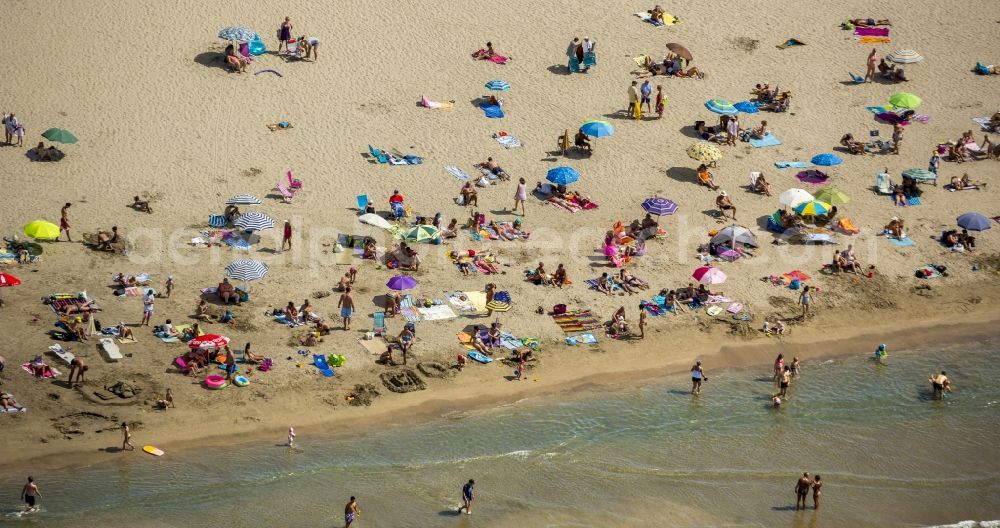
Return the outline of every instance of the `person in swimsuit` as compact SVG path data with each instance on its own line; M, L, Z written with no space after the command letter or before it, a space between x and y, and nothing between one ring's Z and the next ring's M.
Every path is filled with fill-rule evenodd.
M411 348L412 347L414 335L412 330L407 326L405 326L399 335L400 346L402 354L403 364L406 365L407 359L407 355Z
M68 221L68 210L71 206L71 203L67 203L61 208L60 229L60 234L64 231L67 237L67 241L72 242L69 230L70 229L70 225Z
M27 482L22 489L21 498L26 503L26 507L22 514L26 514L36 510L36 496L41 499L42 495L37 485L34 482L33 477L29 476Z
M803 318L808 317L809 315L809 306L811 302L810 288L808 285L804 287L802 292L800 295L799 302L802 306L802 314Z
M132 435L126 421L121 423L121 428L123 435L123 440L122 451L124 452L126 449L130 451L134 451L135 449L134 445L131 443L131 439Z
M813 483L809 476L809 472L805 472L802 477L799 478L795 487L796 497L796 511L800 510L800 503L803 510L806 508L806 501L810 488Z
M692 378L692 389L691 394L695 395L700 394L702 383L707 380L707 376L705 376L701 361L696 361L695 365L691 368Z
M519 178L519 183L518 183L514 199L515 199L515 204L513 210L515 215L519 204L521 208L521 216L525 217L525 205L527 197L526 182L524 178Z
M821 480L821 476L817 474L813 482L813 490L814 510L818 509L820 500L822 483Z
M873 82L874 77L878 63L877 50L873 48L868 57L867 62L867 69L866 74L864 80L866 82Z
M471 479L462 487L462 493L463 505L458 508L459 515L464 508L467 514L471 515L471 505L475 497L474 487L475 483L473 479Z
M783 371L781 374L780 387L780 391L779 395L782 397L787 397L787 390L790 383L791 377L791 370L789 366L785 366Z
M777 381L780 377L782 372L784 369L784 363L783 354L778 354L774 364L774 370L773 381Z
M354 496L350 496L350 501L346 504L345 509L345 528L350 528L358 516L362 513L357 504L356 498Z
M351 295L351 289L349 286L342 295L338 303L344 323L344 330L349 330L351 318L354 310L353 299Z
M793 360L791 364L790 370L792 377L798 377L800 370L800 361L798 357L793 357Z
M942 399L946 386L951 387L945 371L941 371L940 375L932 375L929 379L932 385L932 395L933 399Z

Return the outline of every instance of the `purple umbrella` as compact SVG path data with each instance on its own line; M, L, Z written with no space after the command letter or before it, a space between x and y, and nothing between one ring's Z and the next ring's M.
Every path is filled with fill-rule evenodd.
M399 275L391 277L387 283L387 287L393 290L400 291L412 289L416 286L417 282L413 277L405 275Z
M823 172L816 170L807 170L799 172L796 176L800 181L814 185L821 185L827 182L828 176Z

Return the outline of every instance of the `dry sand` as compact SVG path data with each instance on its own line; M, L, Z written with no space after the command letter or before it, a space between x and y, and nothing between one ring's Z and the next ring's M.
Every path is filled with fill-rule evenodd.
M770 148L730 147L714 172L762 243L757 257L722 266L731 279L720 288L756 316L794 316L796 292L763 284L759 278L799 268L815 276L817 318L793 327L787 339L808 357L840 350L810 350L808 342L956 320L989 321L996 294L996 235L983 232L976 254L949 254L931 238L968 210L1000 215L1000 201L993 190L955 193L924 185L923 206L901 209L869 191L877 171L925 167L933 145L977 127L970 119L997 111L997 79L973 76L969 69L1000 42L988 1L977 0L958 10L946 3L849 2L812 9L788 2L749 2L734 16L728 3L667 7L683 24L656 30L631 15L652 5L641 3L556 2L504 7L486 17L480 4L356 3L343 9L315 6L184 2L90 3L85 11L72 3L8 3L2 27L9 40L35 44L0 48L6 71L3 110L15 112L27 127L26 148L48 127L66 127L81 139L58 164L29 162L24 148L0 147L0 168L5 194L0 223L11 235L32 219L58 220L59 206L70 200L74 239L115 224L133 243L129 257L98 254L79 244L45 244L41 263L12 270L25 284L3 292L0 333L8 363L2 386L29 408L28 414L1 416L8 461L55 453L88 453L117 444L115 433L95 433L114 420L137 422L136 441L168 448L208 436L265 434L293 425L350 424L439 415L446 410L564 389L596 375L681 370L695 357L711 356L724 344L765 344L751 353L721 352L712 366L769 362L776 342L703 315L650 318L647 342L623 344L606 339L592 349L565 348L561 330L533 309L560 303L588 307L604 320L621 304L636 318L639 296L610 298L586 289L582 280L608 270L598 257L602 234L616 221L641 217L640 201L657 193L681 204L678 213L661 221L669 236L635 264L634 272L658 288L685 285L697 264L694 251L719 224L702 212L713 208L714 194L694 184L688 127L697 119L714 119L701 104L710 97L744 100L755 83L766 82L794 91L792 111L743 118L744 127L766 119L784 144ZM575 188L601 205L599 209L570 214L529 199L526 223L532 241L484 244L461 237L444 246L422 246L417 297L442 298L445 290L481 290L489 279L511 293L516 308L502 317L506 330L542 339L543 353L530 383L508 383L509 367L473 365L448 381L425 378L428 390L398 396L383 388L373 356L356 343L359 332L335 332L313 351L348 357L335 379L323 379L287 345L294 332L260 315L269 304L281 306L330 288L345 271L326 246L337 233L369 233L355 221L354 195L367 193L381 209L393 189L400 189L415 212L465 219L468 213L452 201L461 184L442 168L454 164L468 172L488 155L531 185L557 164L570 164L583 174ZM171 299L158 299L154 321L188 322L201 288L215 285L236 253L227 248L195 249L186 244L231 194L254 193L266 202L255 209L295 225L294 250L276 254L281 229L270 230L251 254L272 266L270 276L254 284L254 300L237 311L242 329L224 331L238 344L252 340L257 352L274 357L278 367L247 388L210 392L169 365L184 345L166 345L136 327L139 343L121 346L131 356L116 364L104 363L91 344L87 386L78 391L56 382L36 382L15 366L45 351L54 316L37 299L53 291L86 291L103 304L102 323L139 323L141 301L111 296L111 274L149 272L158 290L169 273L178 284ZM930 123L909 125L900 156L848 156L831 179L853 199L839 210L864 228L852 241L862 262L879 268L874 279L819 275L832 250L774 245L758 223L779 204L743 190L749 171L763 170L776 191L802 184L772 164L832 150L843 133L890 132L865 110L903 89L921 95ZM683 42L707 75L704 80L660 78L669 99L664 119L639 122L620 119L635 54L662 55L664 42ZM259 31L273 51L276 24L292 15L296 33L322 38L319 61L290 63L269 52L238 76L222 68L219 27L242 23ZM918 50L927 60L907 67L910 83L845 85L848 70L861 74L869 47L858 44L837 24L851 16L891 16L893 43L876 46L881 56L898 47ZM462 350L453 337L468 324L488 322L479 318L420 323L415 360L449 362ZM564 160L553 152L558 135L588 119L610 119L616 135L597 140L593 158ZM493 249L507 265L505 275L462 277L442 254L450 249ZM356 330L365 329L390 272L355 260L360 269ZM564 47L576 35L597 40L599 66L586 75L565 75ZM525 284L520 272L540 261L565 264L576 285L560 291ZM511 82L504 120L487 120L471 102L485 93L482 84L497 77ZM87 395L121 379L145 388L134 405L108 406ZM480 191L480 206L491 218L508 219L515 185L509 182ZM423 166L375 166L365 156L368 144L423 156ZM899 249L873 234L895 214L906 220L917 247ZM975 179L995 182L1000 163L979 161L959 166L943 162L942 180L967 172ZM306 183L291 205L278 203L271 188L290 169ZM373 383L382 394L370 408L348 407L343 397L357 383ZM472 60L468 55L488 40L514 60L504 66ZM952 276L923 282L913 278L914 267L929 262L946 264ZM147 402L170 386L180 407L167 413L153 412ZM450 111L431 111L415 106L421 95L457 102ZM525 143L521 149L504 150L490 137L503 129ZM155 215L140 214L125 207L137 193L151 200ZM326 317L336 313L336 294L312 302ZM779 51L774 46L794 36L808 45ZM285 119L293 129L272 133L264 125ZM844 347L865 354L871 343L860 338ZM276 68L284 77L251 72ZM70 417L86 410L106 417Z

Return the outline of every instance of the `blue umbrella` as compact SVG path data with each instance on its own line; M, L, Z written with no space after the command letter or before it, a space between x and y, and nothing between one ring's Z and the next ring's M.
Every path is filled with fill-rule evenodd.
M661 216L673 214L677 209L677 204L671 200L661 197L653 197L646 200L642 203L643 209L649 213L654 215Z
M981 214L973 212L969 212L962 215L957 218L958 225L964 229L976 231L983 231L991 228L991 220Z
M734 104L733 107L740 112L751 114L759 113L759 109L756 103L749 101L742 101Z
M506 91L511 88L510 84L502 80L497 79L487 82L485 85L486 88L492 91Z
M723 115L735 115L739 112L731 103L723 99L712 99L703 104L706 108L715 113Z
M505 291L499 291L494 294L494 300L510 304L512 301L509 292Z
M841 164L843 161L840 157L834 154L830 153L823 153L813 157L811 160L811 164L822 166L833 166Z
M560 166L549 170L547 173L547 180L558 185L567 185L578 181L579 177L579 173L573 168L566 166Z
M253 41L256 35L254 31L244 27L234 26L226 27L220 30L218 34L218 37L224 40L240 42L249 42Z
M614 132L614 128L611 124L604 121L589 121L580 126L583 133L592 137L604 137L612 135Z

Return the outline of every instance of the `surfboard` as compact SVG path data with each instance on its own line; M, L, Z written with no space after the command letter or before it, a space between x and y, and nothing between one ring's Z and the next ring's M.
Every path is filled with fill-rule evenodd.
M489 363L493 361L493 359L475 350L473 350L468 352L468 357L473 360L481 363L485 364Z
M143 451L154 456L162 456L165 452L156 447L151 445L147 445L142 447Z

